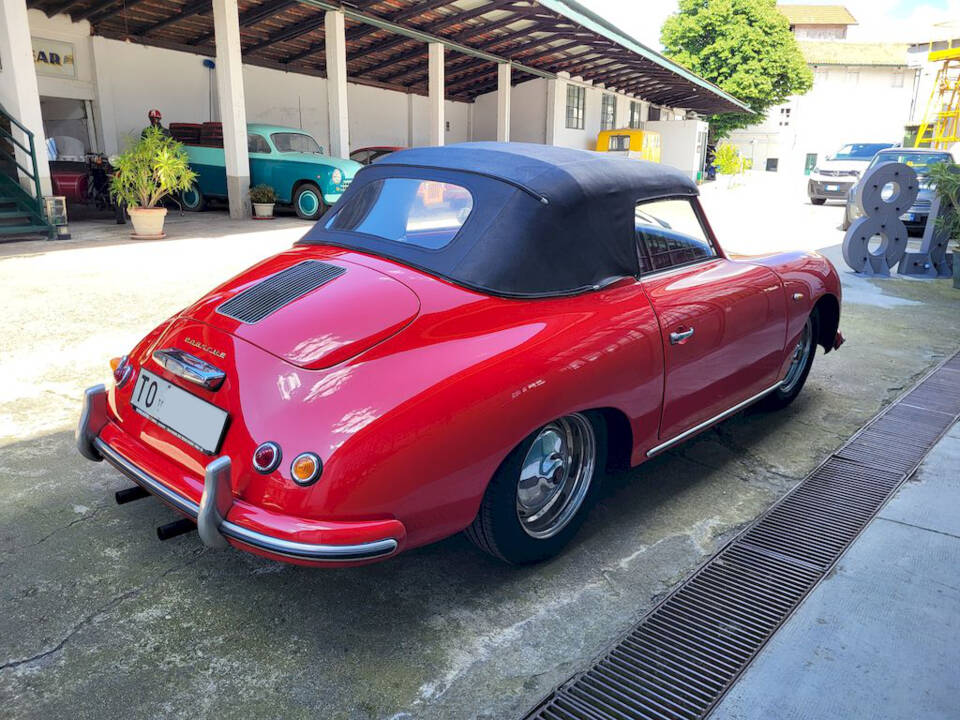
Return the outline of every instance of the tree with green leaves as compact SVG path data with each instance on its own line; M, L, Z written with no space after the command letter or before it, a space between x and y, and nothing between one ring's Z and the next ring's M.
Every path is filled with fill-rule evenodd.
M662 28L661 37L665 55L708 80L742 101L758 114L736 113L717 115L710 117L711 138L715 141L726 136L733 130L761 122L764 113L772 106L783 103L789 96L806 93L812 86L813 78L784 16L777 10L775 0L679 0L679 12L669 17Z

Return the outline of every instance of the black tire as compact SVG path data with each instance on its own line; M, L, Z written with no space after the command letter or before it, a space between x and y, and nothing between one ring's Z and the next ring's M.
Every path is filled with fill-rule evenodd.
M206 209L207 202L205 197L196 184L181 192L179 198L182 209L188 212L200 212Z
M536 430L516 447L501 464L487 487L476 518L465 531L468 538L482 550L506 562L519 565L539 562L557 555L577 533L597 497L604 472L607 449L607 434L603 416L594 411L565 416ZM535 440L548 428L555 423L566 421L572 418L584 419L592 430L595 448L590 477L582 498L563 525L550 537L533 537L521 522L518 502L518 484L523 463Z
M320 190L314 183L305 183L300 185L294 193L293 204L297 216L303 219L313 221L317 220L326 210Z
M802 366L798 367L796 376L788 385L786 381L791 380L791 369L782 383L778 388L767 395L760 401L759 406L766 410L778 410L786 407L799 395L802 390L813 364L819 335L819 318L816 308L808 318L809 328L809 350L803 360Z
M810 198L811 203L815 205L824 205L826 201L826 198Z

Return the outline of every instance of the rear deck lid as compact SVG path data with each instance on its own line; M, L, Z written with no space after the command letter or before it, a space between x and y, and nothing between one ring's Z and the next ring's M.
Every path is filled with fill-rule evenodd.
M326 368L351 358L400 331L417 316L420 306L418 296L403 283L373 269L337 258L305 259L302 253L283 253L251 269L212 292L185 312L186 316L224 330L297 366L309 369Z

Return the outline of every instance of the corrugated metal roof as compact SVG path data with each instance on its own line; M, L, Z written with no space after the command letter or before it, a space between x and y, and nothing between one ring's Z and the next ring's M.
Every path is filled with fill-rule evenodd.
M243 63L310 75L326 76L324 12L331 9L342 10L346 18L347 71L350 82L421 94L427 91L427 42L443 42L451 52L445 54L445 93L449 99L468 101L497 88L497 63L511 62L514 84L536 77L556 77L561 71L629 93L662 106L689 109L704 113L749 111L747 107L714 85L620 32L616 27L571 0L354 0L346 3L330 0L238 0ZM215 52L210 0L27 0L27 5L49 14L68 13L74 21L89 20L94 35L210 56Z
M844 5L827 5L789 4L787 5L777 5L777 9L786 17L791 25L853 25L858 23Z
M799 40L798 44L807 63L811 65L845 65L868 66L907 66L907 44L891 43L857 43L830 41L809 41Z

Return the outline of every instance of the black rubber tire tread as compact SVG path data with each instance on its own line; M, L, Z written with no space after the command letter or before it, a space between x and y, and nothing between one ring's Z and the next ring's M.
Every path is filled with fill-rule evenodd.
M605 473L607 449L607 437L605 421L601 413L589 411L582 413L593 426L596 443L596 453L594 475L587 495L577 513L570 522L557 536L544 540L529 539L530 543L543 543L541 552L513 552L503 544L503 537L498 538L494 514L497 512L496 497L501 492L501 486L505 485L512 491L505 494L512 496L515 491L516 475L519 465L539 431L539 427L511 451L498 468L488 486L475 519L464 531L466 537L480 549L505 562L518 565L539 562L557 554L575 535L597 497ZM515 518L515 508L511 502L510 512Z

